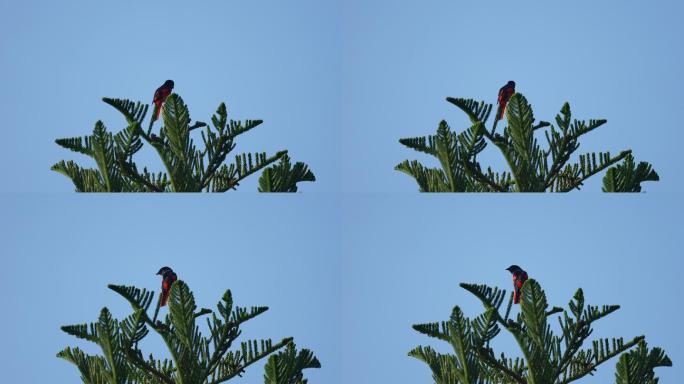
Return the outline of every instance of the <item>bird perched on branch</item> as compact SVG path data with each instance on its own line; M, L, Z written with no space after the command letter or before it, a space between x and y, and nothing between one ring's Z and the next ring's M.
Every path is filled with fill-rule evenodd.
M173 80L168 80L156 90L153 99L153 103L155 107L152 119L152 121L156 121L159 117L161 110L163 104L167 98L171 93L174 87L174 83Z
M168 299L171 286L177 279L177 276L171 268L164 266L159 271L157 274L162 276L162 289L160 303L160 308L166 305Z
M500 88L498 95L497 103L499 104L500 108L500 113L497 117L497 121L503 119L505 112L506 106L509 100L515 92L515 82L509 80L507 84Z
M514 288L513 303L515 304L519 304L520 298L521 289L524 283L528 278L527 273L523 269L516 265L512 265L505 270L511 272L513 281Z

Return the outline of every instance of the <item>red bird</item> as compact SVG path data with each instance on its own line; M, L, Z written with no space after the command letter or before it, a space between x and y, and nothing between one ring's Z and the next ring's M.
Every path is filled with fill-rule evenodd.
M515 92L515 81L510 81L501 88L498 94L498 98L497 102L500 106L501 110L500 114L497 119L498 120L503 119L505 112L506 106L510 98Z
M153 99L153 103L155 107L154 114L151 121L156 121L159 117L161 110L162 105L171 93L174 87L174 83L173 80L168 80L156 90Z
M162 290L161 294L160 307L162 307L166 305L168 299L171 286L177 279L177 275L176 275L171 268L165 266L161 268L157 274L162 276Z
M527 273L523 269L516 265L512 265L506 269L506 270L512 273L512 276L514 288L513 303L515 304L519 304L520 298L521 289L524 283L528 278Z

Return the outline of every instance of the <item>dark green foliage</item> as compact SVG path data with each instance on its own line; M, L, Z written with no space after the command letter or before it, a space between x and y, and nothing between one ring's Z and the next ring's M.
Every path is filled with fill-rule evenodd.
M78 348L68 347L56 355L78 366L83 383L124 384L141 383L216 384L224 382L242 374L246 368L267 356L271 356L266 366L265 380L266 384L282 384L305 383L302 372L306 368L320 368L320 364L311 351L304 349L297 353L292 338L286 338L275 344L269 339L244 341L238 350L230 350L234 342L241 334L240 326L245 322L267 311L268 307L257 307L245 308L234 306L230 290L226 291L215 312L204 308L198 310L192 293L184 282L180 280L172 285L168 301L169 312L162 321L155 320L159 309L159 301L153 318L148 317L148 311L153 299L154 293L128 286L109 285L110 289L118 293L130 303L133 313L122 321L114 319L107 308L103 308L98 323L65 326L61 327L64 332L97 344L102 350L102 356L89 356ZM148 335L150 329L156 332L163 340L172 358L160 360L151 355L146 359L137 344ZM205 315L210 337L204 336L196 323L197 319ZM276 355L272 354L282 348L286 348Z
M576 163L569 163L571 157L579 147L579 138L606 123L606 119L586 121L572 120L569 104L565 103L556 119L556 125L543 121L536 122L531 106L522 94L517 93L509 100L506 112L508 124L501 133L497 132L497 119L489 130L486 126L493 105L468 99L450 98L446 99L467 114L472 125L459 134L451 130L445 121L440 122L436 135L400 139L400 144L435 157L440 163L440 168L429 168L416 161L405 160L394 168L415 178L421 192L567 192L581 187L586 179L606 169L608 173L604 179L604 191L615 192L637 192L641 190L641 181L658 181L658 176L648 163L642 162L635 170L630 149L613 156L608 152L580 154ZM506 161L509 171L497 172L488 167L485 171L477 158L489 143L497 147ZM543 149L538 143L534 133L543 130L549 148Z
M222 102L212 119L212 126L199 121L192 124L188 109L179 95L171 94L167 99L162 110L163 125L157 134L152 133L152 121L146 132L142 127L149 105L118 99L103 98L104 102L112 106L124 115L128 125L114 136L101 121L97 121L92 135L81 138L57 139L56 143L63 147L88 156L95 160L97 168L82 168L73 161L61 161L50 168L69 177L79 192L223 192L236 188L243 179L271 165L264 183L271 185L271 189L260 187L263 192L293 192L297 190L296 183L302 181L314 181L315 177L305 164L298 162L292 169L285 149L270 157L263 153L237 154L232 163L226 164L226 160L235 147L235 138L261 124L262 120L247 120L243 122L228 120L226 106ZM132 157L143 147L145 142L155 149L165 168L165 172L151 173L145 167L141 172ZM192 137L192 130L201 129L202 148L198 149Z
M320 368L321 364L311 351L306 349L297 352L294 343L290 343L284 350L270 357L265 367L265 371L264 380L265 384L305 384L309 381L303 377L302 370L309 368Z
M636 167L633 158L631 154L625 158L625 162L609 169L603 179L603 192L641 192L641 182L648 181L659 181L659 175L654 171L649 163L645 162L640 162Z
M292 168L289 157L290 156L284 155L279 163L265 169L259 180L259 192L297 192L297 183L303 181L315 181L315 175L309 170L307 165L301 162L297 162Z
M640 342L637 348L621 356L617 365L616 380L616 384L657 384L659 379L654 376L654 369L658 367L667 367L672 366L672 362L662 349L658 348L654 348L650 351L647 347L646 342Z
M521 295L520 311L515 319L509 318L512 308L512 294L504 315L499 312L506 296L506 291L481 285L460 284L465 289L481 300L485 312L473 319L466 318L458 306L453 309L451 317L448 321L414 325L415 330L428 336L447 342L453 349L454 354L442 354L427 346L420 346L410 351L408 355L425 362L431 369L435 383L446 384L514 383L519 384L567 384L593 373L599 365L616 356L621 355L617 367L616 384L657 383L652 369L661 366L671 366L671 361L659 347L649 351L642 335L625 342L622 338L592 340L590 348L582 348L593 331L592 324L620 308L616 305L598 307L585 304L582 290L578 289L567 310L556 307L549 308L546 296L540 285L534 279L524 282ZM489 344L503 329L512 335L521 351L522 357L513 358L502 353L497 356ZM548 320L553 315L558 315L560 335L553 331ZM639 347L627 352L636 345Z

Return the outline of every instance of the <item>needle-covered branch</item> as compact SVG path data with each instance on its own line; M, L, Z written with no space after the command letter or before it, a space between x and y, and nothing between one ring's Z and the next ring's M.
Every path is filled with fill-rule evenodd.
M659 180L658 176L649 163L643 162L635 166L630 150L621 151L617 156L611 156L609 152L590 153L578 156L578 163L570 163L579 145L579 138L607 123L603 119L584 121L573 119L568 102L563 105L554 125L546 121L535 121L532 107L521 93L516 93L508 100L506 110L507 124L501 133L496 132L499 119L494 119L491 130L485 126L492 110L492 105L474 100L448 97L447 101L459 108L467 115L472 126L463 130L460 134L454 133L445 121L441 121L436 135L432 136L399 139L400 143L410 148L436 158L441 168L428 168L416 160L405 160L394 168L415 178L421 192L565 192L580 188L587 179L607 169L603 190L607 192L640 192L642 182ZM495 172L489 166L485 173L477 157L486 147L491 142L499 150L508 168L502 172ZM539 131L546 138L547 146L544 150L534 135Z
M150 120L147 131L142 129L149 106L127 100L104 98L104 102L112 106L124 116L128 125L115 135L108 131L101 121L97 122L91 136L55 140L57 144L72 151L91 157L97 165L97 169L83 169L74 162L61 161L52 166L53 170L70 178L78 192L223 192L236 188L243 179L264 169L267 175L261 177L259 190L263 192L293 192L297 190L297 182L316 180L306 164L298 162L292 167L287 156L287 150L282 150L271 156L261 153L235 155L235 163L226 164L226 160L236 147L236 137L262 124L261 120L234 121L228 119L226 106L222 102L212 118L212 126L200 121L192 122L188 108L179 94L171 94L165 101L162 111L162 126L154 133L154 121ZM141 173L133 157L143 148L145 144L153 148L164 167L164 172L150 173L145 166ZM192 131L200 131L201 147L196 146Z
M630 153L625 156L625 162L608 170L603 180L603 192L641 192L641 183L645 181L659 181L659 175L654 171L649 163L645 162L641 162L636 166L633 157Z
M313 352L307 349L297 350L294 343L289 343L284 350L276 354L270 356L265 367L264 384L307 384L308 380L304 378L302 372L304 369L317 368L321 367L319 360L314 356Z
M654 369L658 367L672 367L672 362L662 349L658 348L654 348L649 350L645 341L640 341L638 347L625 354L621 355L616 367L616 384L657 384L658 380L654 374Z
M514 320L508 318L512 301L509 302L505 318L498 313L506 296L506 291L479 284L459 284L483 304L484 312L473 319L466 317L458 306L453 309L450 320L438 323L417 324L413 326L416 331L450 344L454 354L441 354L430 347L420 346L408 353L429 365L436 383L509 383L516 384L539 383L552 383L565 384L578 380L594 372L598 366L619 355L617 384L655 383L656 381L635 381L635 377L654 379L653 369L662 366L671 366L671 362L662 350L656 348L650 351L646 349L643 335L626 342L621 338L588 340L593 331L593 323L620 309L618 305L594 306L585 304L582 289L577 291L567 310L557 307L549 307L545 293L537 281L529 279L522 285L519 310ZM513 359L501 354L498 358L489 344L500 334L501 329L508 331L516 340L521 356ZM560 335L548 323L548 318L559 314ZM586 342L591 344L591 348L581 349Z
M177 280L171 286L167 302L169 311L160 322L155 319L159 308L159 301L156 307L155 317L151 319L147 313L153 301L154 293L131 286L109 285L111 289L128 301L134 313L122 321L115 320L106 308L102 309L98 323L73 325L61 327L64 332L99 345L103 356L88 356L77 348L67 348L56 355L77 366L85 384L93 382L111 384L162 383L166 384L185 383L222 383L242 374L248 367L269 356L276 356L274 361L269 361L264 378L267 384L307 383L301 371L308 368L319 368L320 364L311 351L305 349L297 353L292 338L288 337L276 343L268 339L249 340L241 343L240 348L231 351L232 344L241 334L241 325L267 311L268 307L257 307L245 308L233 306L232 296L229 290L224 294L216 312L206 308L197 308L193 294L183 280ZM158 360L151 355L146 360L137 344L146 337L150 328L162 338L172 359ZM205 337L196 323L198 317L209 315L206 320L210 335ZM287 348L278 355L273 354L283 348ZM294 378L300 381L288 381Z

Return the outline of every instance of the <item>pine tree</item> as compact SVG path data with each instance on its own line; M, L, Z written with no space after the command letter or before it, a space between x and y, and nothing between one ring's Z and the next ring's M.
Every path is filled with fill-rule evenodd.
M127 126L116 134L109 132L102 121L97 121L92 134L84 137L57 139L56 143L63 147L90 157L96 162L97 168L84 168L71 161L60 161L50 168L69 177L79 192L222 192L236 188L243 179L263 169L259 192L297 192L297 182L315 181L315 177L306 164L298 162L292 168L286 149L270 157L263 153L238 154L230 165L225 163L228 156L234 149L236 137L262 124L262 120L247 120L243 122L228 120L226 105L221 103L212 119L213 128L205 123L198 121L192 124L187 106L179 95L171 94L166 100L163 110L163 125L156 136L152 131L154 123L151 119L147 131L142 128L149 106L127 100L104 98L103 101L118 110L126 118ZM132 157L142 148L144 142L155 149L165 168L165 172L152 173L145 167L141 172ZM195 130L200 130L203 148L197 148L191 134Z
M240 336L242 324L267 311L269 307L257 307L245 308L234 306L230 290L226 291L217 306L218 313L206 308L198 309L192 292L182 280L178 280L171 287L168 300L169 313L162 322L156 319L159 309L159 300L153 317L147 315L155 293L129 286L109 285L110 289L118 293L130 303L133 313L121 321L114 319L106 307L102 309L98 322L89 324L69 325L61 328L64 332L99 345L103 355L96 356L88 355L78 348L67 347L56 355L78 366L83 383L120 384L215 384L222 383L242 374L249 366L270 355L265 368L265 384L306 384L302 371L308 368L320 368L320 363L311 351L304 349L297 351L292 338L285 338L274 344L270 339L243 341L238 350L230 350L234 342ZM169 351L171 359L159 360L151 354L146 359L137 344L149 334L150 328L161 337ZM206 322L210 335L204 337L195 320L206 315Z
M410 351L409 355L426 363L431 369L436 384L563 384L573 382L593 373L597 367L615 356L621 355L617 364L616 384L657 383L653 370L657 367L672 365L671 361L660 348L648 349L643 335L627 341L620 338L592 340L590 348L581 349L593 331L592 324L618 310L619 305L605 305L601 307L586 305L582 289L578 289L569 305L569 311L556 307L549 308L545 293L535 279L529 279L523 285L521 294L520 311L515 320L509 318L513 296L511 295L504 316L499 311L506 296L506 291L482 285L470 284L459 284L482 302L485 312L473 319L467 318L458 306L454 307L449 321L414 325L416 331L449 343L455 354L441 354L430 347L420 346ZM502 353L497 357L489 344L503 330L512 334L523 356L513 358ZM560 328L560 336L555 333L548 322L548 318L557 314Z
M606 169L603 190L607 192L641 192L641 183L647 181L658 181L659 177L650 164L642 162L635 166L631 150L625 150L616 155L606 152L580 154L575 163L569 163L571 157L579 147L579 138L605 124L606 120L573 121L569 104L565 103L556 117L556 127L545 121L535 122L532 108L523 95L517 92L509 101L506 109L507 125L500 134L496 129L499 120L495 118L490 130L486 126L493 105L472 100L450 97L446 99L467 114L472 125L460 133L453 132L445 120L440 122L436 135L399 139L400 143L417 151L433 155L439 162L442 168L429 168L417 161L405 160L394 168L415 178L421 192L566 192L580 188L588 178ZM489 142L499 149L508 166L508 171L496 172L489 167L485 171L476 157L487 147ZM535 137L536 131L543 131L548 145L546 149L541 148Z

